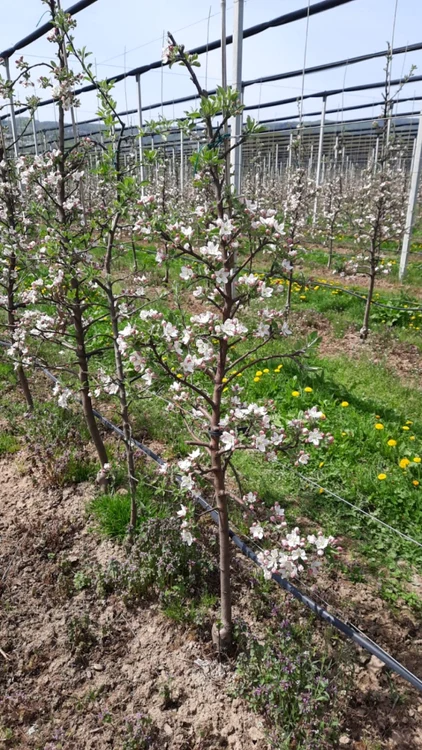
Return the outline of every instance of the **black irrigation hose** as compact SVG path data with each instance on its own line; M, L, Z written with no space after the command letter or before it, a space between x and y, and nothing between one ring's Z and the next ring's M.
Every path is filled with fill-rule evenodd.
M34 41L40 38L49 31L54 28L54 24L50 21L41 26L32 33L28 35L11 47L1 52L0 53L0 59L7 59L17 51L23 49ZM96 0L80 0L80 1L68 8L65 13L72 15L76 14L93 4Z
M346 623L336 616L331 614L312 599L301 591L289 581L278 574L272 574L272 579L282 588L289 593L314 613L318 617L338 630L369 653L375 656L389 668L422 693L422 681L384 650L355 627ZM236 533L229 529L229 535L232 541L244 555L259 567L261 567L255 553ZM156 463L162 466L166 463L160 456L137 440L133 439L134 445ZM204 510L208 512L215 524L219 526L219 518L218 514L205 499L200 496L195 498ZM97 410L93 410L96 417L102 424L123 438L123 431L109 420L101 415ZM49 380L55 383L59 382L57 378L44 367L40 367ZM10 346L8 342L0 342L4 346Z

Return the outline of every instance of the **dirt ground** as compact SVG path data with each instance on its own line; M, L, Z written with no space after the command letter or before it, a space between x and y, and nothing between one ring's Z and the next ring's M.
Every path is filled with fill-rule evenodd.
M192 633L165 618L155 605L129 610L118 597L111 596L106 602L83 591L69 596L67 582L81 566L103 564L123 554L120 548L94 534L87 523L85 508L94 488L87 483L57 491L33 487L21 453L0 461L0 613L0 746L37 750L98 750L124 747L125 722L140 713L150 715L158 732L158 747L171 750L268 749L262 722L240 700L227 697L233 674L228 666L219 665L207 643L197 641ZM354 750L411 750L422 747L422 699L374 658L358 650L353 691L346 696L340 745ZM351 583L334 571L321 577L310 593L332 604L418 674L422 674L422 628L406 608L395 618L370 585ZM69 623L88 617L92 643L82 658L73 651L69 639ZM248 606L247 598L237 604L245 614ZM326 627L321 625L321 638L326 638Z
M76 750L99 750L103 748L122 748L125 721L135 714L148 713L159 731L158 747L176 750L201 750L224 747L242 750L267 747L259 718L251 714L240 700L226 697L231 677L227 668L218 664L204 643L195 642L193 636L164 617L155 606L130 611L118 598L110 597L106 603L88 596L84 590L70 597L66 593L67 570L76 571L81 564L103 564L120 553L111 542L99 539L86 525L85 505L93 490L87 483L63 490L47 491L34 487L18 454L17 459L0 460L0 613L0 747ZM69 643L69 625L75 617L82 621L88 615L94 643L82 660L76 657ZM166 689L170 691L171 701L165 700Z

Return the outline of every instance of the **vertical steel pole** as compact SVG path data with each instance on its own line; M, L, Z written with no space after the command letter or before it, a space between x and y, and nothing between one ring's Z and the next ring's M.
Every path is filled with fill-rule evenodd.
M32 125L34 140L34 148L35 156L38 156L38 141L36 124L35 111L33 117L32 121Z
M422 161L422 110L419 119L415 150L411 168L409 200L408 202L404 234L401 252L399 270L399 278L402 282L406 270L410 243L414 224L418 190L420 180Z
M288 150L288 169L291 169L292 165L292 161L293 143L293 132L290 133L290 134Z
M142 107L141 89L140 74L137 74L136 77L137 91L138 105L138 111L139 137L139 157L140 169L141 189L141 193L143 196L144 190L143 182L145 181L143 150L143 137L141 133L143 128Z
M11 119L12 135L14 147L14 151L16 158L19 156L19 150L17 132L17 128L14 104L13 93L11 90L9 97L10 109L11 115ZM5 64L7 80L11 81L10 71L10 67L9 58L6 57L4 61Z
M183 132L181 129L180 134L180 192L183 193L184 189L184 139Z
M375 151L374 162L373 173L375 174L377 170L378 159L379 151L379 136L377 136L375 146Z
M243 44L244 0L235 0L234 5L233 53L233 80L232 87L237 91L240 98L242 98L242 68ZM243 118L242 113L232 119L231 126L231 158L232 174L231 183L235 193L241 194L241 182L242 160L240 141L242 135L243 123Z
M327 99L325 95L323 98L320 127L319 138L318 154L317 158L316 179L316 188L318 188L320 184L321 174L321 166L323 149L324 131L326 111ZM318 194L315 195L313 218L313 225L316 221L318 200Z

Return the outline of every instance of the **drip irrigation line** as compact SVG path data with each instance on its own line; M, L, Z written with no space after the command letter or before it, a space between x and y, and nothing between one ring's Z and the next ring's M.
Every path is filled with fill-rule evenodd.
M422 549L422 544L408 535L391 526L374 515L363 510L363 509L347 500L336 493L322 486L316 481L297 471L294 471L302 480L334 497L365 516L371 520L378 523L391 532L396 534L405 540L413 543Z
M11 47L1 52L0 53L0 59L9 59L15 52L24 48L33 42L45 35L46 33L54 28L54 24L50 21L41 26L32 33L28 35ZM88 7L98 0L81 0L66 10L64 12L73 16Z
M270 576L278 585L309 609L322 620L338 630L344 635L369 653L375 656L389 668L422 693L422 681L399 662L353 625L348 624L319 605L310 597L302 592L288 580L278 574L274 573ZM229 535L232 541L236 545L243 555L249 559L258 567L262 569L256 554L233 530L229 528ZM133 444L156 463L161 466L167 463L160 456L137 440L132 439ZM219 515L202 496L196 496L195 500L210 516L216 525L219 526ZM124 439L123 431L109 420L101 415L97 410L93 410L96 417L102 424ZM46 367L40 367L49 380L56 384L58 380ZM0 342L4 346L11 346L5 342Z

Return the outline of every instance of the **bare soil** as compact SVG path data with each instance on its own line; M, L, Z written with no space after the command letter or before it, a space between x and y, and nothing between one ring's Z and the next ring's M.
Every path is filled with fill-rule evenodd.
M157 747L175 750L203 750L214 748L245 750L267 747L259 717L250 713L241 700L227 697L231 674L229 667L219 664L205 644L196 642L192 634L165 618L154 605L134 610L127 609L119 598L111 597L105 602L83 591L69 594L69 586L78 568L106 563L122 554L121 549L91 532L86 521L85 507L94 490L89 484L49 491L34 487L25 471L22 456L0 461L0 613L0 746L52 750L95 750L124 747L125 720L139 713L149 714L158 730ZM89 624L81 654L75 650L69 636L72 622L84 622L88 616ZM163 698L169 689L172 700Z

